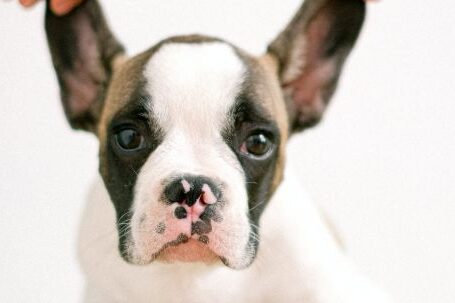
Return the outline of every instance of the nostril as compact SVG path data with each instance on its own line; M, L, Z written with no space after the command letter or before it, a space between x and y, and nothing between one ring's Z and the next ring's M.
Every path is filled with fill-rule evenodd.
M180 206L175 209L174 214L177 219L185 219L187 216L187 212L185 208L181 206Z
M177 180L175 180L166 186L164 193L165 197L168 201L172 203L177 202L183 202L186 198L186 193L184 188L181 182Z

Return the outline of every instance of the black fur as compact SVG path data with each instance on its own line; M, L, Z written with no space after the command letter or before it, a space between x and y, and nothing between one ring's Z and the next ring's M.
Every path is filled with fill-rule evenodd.
M260 105L259 100L252 100L242 95L238 97L230 113L233 124L224 129L223 136L226 142L237 156L238 159L243 168L245 175L245 187L247 188L248 198L250 225L250 240L248 245L258 247L258 227L260 217L272 194L272 184L275 173L277 161L279 156L278 149L280 142L280 134L277 126L275 122ZM241 145L246 139L250 135L258 131L265 132L269 138L273 143L273 149L268 157L261 159L253 158L241 153L239 149Z
M106 146L105 150L100 155L100 170L106 187L116 210L118 228L120 233L120 249L122 253L125 253L124 249L127 233L122 233L122 226L128 223L131 218L131 208L134 195L134 187L136 183L137 177L144 163L150 155L163 140L163 133L161 129L153 123L154 119L147 110L143 107L144 97L133 97L126 107L119 111L112 120L108 132ZM129 124L134 124L142 133L146 141L146 148L143 150L130 156L121 154L116 150L115 139L116 128L124 123Z

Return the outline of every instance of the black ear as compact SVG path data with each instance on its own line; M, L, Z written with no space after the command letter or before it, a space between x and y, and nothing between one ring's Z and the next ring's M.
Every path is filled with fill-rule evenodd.
M105 93L111 77L113 66L113 60L125 51L110 31L97 1L93 0L87 0L70 13L64 16L56 16L49 8L49 0L48 0L45 18L45 25L48 42L54 66L60 87L61 98L67 118L73 128L87 130L95 132L96 127L101 111Z
M296 131L315 125L320 120L327 105L336 88L337 84L344 62L356 41L364 20L366 8L363 0L306 0L289 25L268 47L268 53L274 56L278 59L280 78L289 113L291 130Z

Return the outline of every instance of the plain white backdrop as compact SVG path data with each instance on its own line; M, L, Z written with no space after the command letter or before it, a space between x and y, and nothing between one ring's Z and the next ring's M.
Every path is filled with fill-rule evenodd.
M290 144L288 164L294 166L314 200L329 213L347 244L348 252L362 270L402 303L452 303L455 299L455 39L454 28L455 2L448 0L431 1L417 0L385 0L370 6L367 21L357 47L348 63L339 89L322 124L318 127L294 138ZM0 9L0 302L79 302L83 280L77 265L75 249L78 224L86 193L97 172L97 142L91 135L71 130L64 119L58 96L57 83L51 67L43 30L43 4L25 12L15 1L1 1ZM111 26L132 55L171 35L197 32L222 37L255 54L263 53L266 45L286 23L300 4L301 0L251 0L247 1L195 0L181 1L137 0L123 1L102 1Z

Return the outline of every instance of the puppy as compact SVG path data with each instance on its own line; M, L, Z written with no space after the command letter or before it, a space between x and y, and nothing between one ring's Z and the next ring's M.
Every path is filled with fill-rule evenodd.
M286 141L291 135L317 124L336 88L343 65L357 38L364 20L365 4L360 0L307 0L286 28L269 46L266 54L258 58L221 39L198 35L171 37L133 57L127 56L122 46L108 28L100 7L95 0L88 0L68 15L60 18L47 9L45 23L50 50L60 88L62 104L72 128L93 132L99 140L99 171L102 178L93 189L83 217L79 245L80 262L87 278L85 302L290 302L323 303L387 302L387 298L353 269L316 209L292 176L284 171Z

